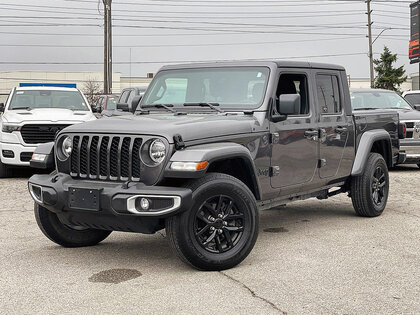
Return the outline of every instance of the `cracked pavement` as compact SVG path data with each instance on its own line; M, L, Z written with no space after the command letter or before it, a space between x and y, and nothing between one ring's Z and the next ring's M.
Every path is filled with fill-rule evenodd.
M154 235L144 235L115 232L99 246L75 249L62 248L50 242L37 227L32 210L33 206L26 184L29 174L21 174L18 178L0 179L0 308L4 314L65 313L93 314L100 313L207 314L211 312L234 314L301 314L305 313L340 314L395 313L420 314L420 187L417 183L420 173L418 167L404 166L390 172L391 190L387 208L380 218L367 219L355 216L350 199L344 194L322 201L314 199L293 203L275 210L263 211L260 215L260 234L255 248L242 264L232 269L221 272L198 272L183 264L171 251L163 231Z

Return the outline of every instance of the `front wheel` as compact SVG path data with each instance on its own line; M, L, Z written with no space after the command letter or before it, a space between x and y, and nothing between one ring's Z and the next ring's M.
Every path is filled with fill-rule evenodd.
M358 215L366 217L375 217L381 215L386 206L389 190L389 178L387 165L382 155L375 153L370 153L364 172L359 176L353 177L351 185L351 194L353 206Z
M92 246L97 244L107 238L112 231L99 230L74 226L69 226L61 222L56 214L35 203L34 211L37 223L44 235L54 242L65 247L77 247Z
M181 259L195 268L201 270L222 270L231 268L243 261L251 251L256 241L258 234L258 212L255 197L246 185L234 177L224 174L212 173L192 182L188 187L193 191L193 204L190 210L166 220L166 231L172 247Z
M1 159L0 161L0 178L3 178L10 177L10 168L8 166L1 162Z

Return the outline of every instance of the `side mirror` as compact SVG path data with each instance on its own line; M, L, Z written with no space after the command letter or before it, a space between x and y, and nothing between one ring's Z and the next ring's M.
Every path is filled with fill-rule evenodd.
M97 113L98 111L97 107L93 106L91 108L93 113Z
M0 113L4 113L5 108L5 104L4 103L0 103Z
M129 110L133 113L135 112L142 98L142 95L138 95L133 98L131 106L131 110Z
M277 103L277 111L279 114L272 115L272 118L273 122L279 122L285 120L286 120L288 115L297 115L300 113L301 99L300 95L298 94L282 94L279 99Z
M116 105L117 110L123 111L124 112L128 112L129 110L129 105L126 103L117 103L117 107Z
M420 104L415 104L414 107L414 109L420 111Z

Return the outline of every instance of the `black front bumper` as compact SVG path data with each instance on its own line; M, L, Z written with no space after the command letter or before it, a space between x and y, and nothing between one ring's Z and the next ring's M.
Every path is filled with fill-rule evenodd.
M146 233L153 233L164 227L164 219L190 209L192 201L192 193L190 189L173 187L149 186L138 182L122 183L74 179L69 175L60 173L56 175L35 175L30 178L28 183L30 192L34 200L43 207L57 214L63 223L73 226L80 226L99 229ZM142 210L138 201L144 198L150 202L150 209Z

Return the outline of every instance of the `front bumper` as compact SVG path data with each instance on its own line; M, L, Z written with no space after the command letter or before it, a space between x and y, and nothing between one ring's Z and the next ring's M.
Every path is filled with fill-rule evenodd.
M190 209L192 201L192 193L190 189L185 188L154 186L147 186L142 183L120 183L74 179L69 175L60 173L56 175L35 175L30 178L28 183L30 192L35 202L58 215L60 221L71 226L80 226L98 229L148 233L153 233L163 228L164 218L169 217ZM142 211L139 201L143 198L147 199L150 203L150 208ZM89 192L95 194L94 199L89 196ZM92 200L95 200L95 207L92 207Z
M19 166L30 166L29 160L35 150L38 146L24 146L21 144L10 143L6 143L2 142L0 145L0 153L1 161L3 164ZM5 152L2 151L8 151L13 152L13 158L8 155L5 156Z

